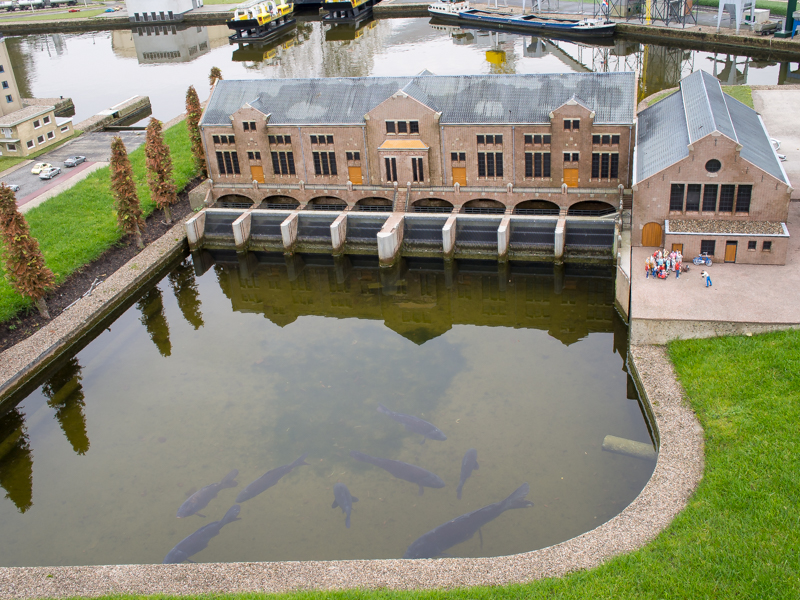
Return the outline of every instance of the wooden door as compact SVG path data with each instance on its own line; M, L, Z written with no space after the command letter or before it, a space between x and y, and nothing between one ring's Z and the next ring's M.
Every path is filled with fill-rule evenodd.
M735 241L728 241L726 244L725 255L724 262L729 263L735 263L737 251L737 247L738 243Z
M579 169L575 168L564 168L563 173L563 178L568 187L578 187Z
M263 172L263 167L259 165L250 165L251 176L251 180L260 183L265 183Z
M349 180L355 185L362 185L362 174L361 167L357 166L348 167L349 176Z
M453 184L458 183L461 187L465 187L467 185L466 172L466 167L452 167L452 178Z
M659 223L652 222L645 224L642 230L642 246L656 247L660 247L662 243L663 232L662 227Z
M673 243L672 246L671 250L675 252L679 252L683 253L683 244L681 243Z

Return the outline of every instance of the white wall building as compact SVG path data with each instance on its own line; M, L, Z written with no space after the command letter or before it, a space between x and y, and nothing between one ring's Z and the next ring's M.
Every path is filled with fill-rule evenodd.
M203 6L203 0L127 0L126 5L130 21L137 23L145 23L171 21L180 21L185 13L193 9Z

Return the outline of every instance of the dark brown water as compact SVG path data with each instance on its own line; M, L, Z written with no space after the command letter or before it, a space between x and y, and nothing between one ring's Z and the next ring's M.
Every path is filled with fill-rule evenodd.
M307 461L262 494L241 504L240 520L225 526L193 560L209 562L401 557L413 539L456 516L501 500L527 482L533 507L508 511L483 527L482 534L447 551L455 556L504 555L548 546L594 528L624 509L645 485L654 463L604 452L600 445L607 434L649 443L648 431L624 364L628 332L613 309L613 279L603 269L461 262L446 270L441 262L410 260L394 271L379 270L373 257L295 257L203 253L177 267L74 357L69 357L30 395L5 406L0 421L0 480L1 566L157 563L183 538L226 512L241 489L266 472L308 453ZM418 495L417 486L349 456L351 450L419 465L437 474L447 485ZM233 469L239 469L238 488L221 490L199 515L177 520L176 511L193 491L220 480ZM432 422L446 434L447 441L426 441L376 410L379 404ZM335 483L342 481L359 500L353 507L351 528L346 530L341 510L331 508ZM462 500L456 498L462 455L476 447L480 466L465 483Z

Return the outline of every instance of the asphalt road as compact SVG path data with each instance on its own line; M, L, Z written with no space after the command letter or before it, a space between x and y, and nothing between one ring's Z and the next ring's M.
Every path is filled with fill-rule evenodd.
M88 162L108 162L110 158L110 146L113 137L118 136L122 138L129 153L144 143L145 139L145 131L125 131L121 132L96 132L85 134L74 140L36 158L31 165L19 169L3 179L3 183L20 185L20 190L15 194L19 199L35 193L53 181L57 181L69 177L71 169L64 166L64 160L71 156L80 155L86 156ZM45 162L61 168L62 172L51 180L43 180L29 171L36 162Z

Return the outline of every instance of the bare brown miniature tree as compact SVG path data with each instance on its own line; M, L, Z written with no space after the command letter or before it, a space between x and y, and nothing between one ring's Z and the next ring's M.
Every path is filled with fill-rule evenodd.
M177 200L176 186L172 178L173 167L169 147L165 144L161 122L155 118L151 118L146 131L146 141L145 152L148 183L153 199L159 208L163 210L167 224L172 224L170 208Z
M187 91L186 100L187 127L191 144L191 150L194 157L198 172L203 177L207 177L207 169L204 150L199 128L199 122L201 117L202 111L198 95L194 87L190 86Z
M120 137L114 137L111 146L111 187L115 200L118 224L125 234L134 236L139 249L144 248L141 231L145 224L131 166L124 143Z
M18 210L14 192L5 185L0 185L0 236L3 240L2 255L8 281L17 293L32 300L40 313L46 319L51 318L44 297L47 291L53 286L55 279L54 274L46 265L37 240L31 236L27 221Z
M209 85L213 88L216 82L223 79L222 73L220 69L216 67L212 67L209 76Z

